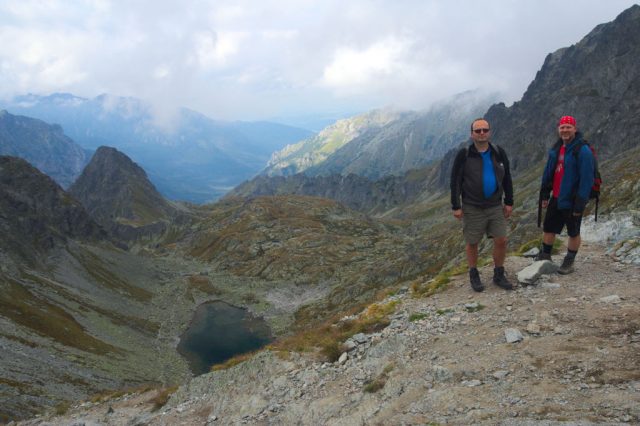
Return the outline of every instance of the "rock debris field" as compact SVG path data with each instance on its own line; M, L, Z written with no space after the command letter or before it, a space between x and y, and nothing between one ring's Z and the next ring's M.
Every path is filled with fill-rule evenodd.
M466 274L454 277L445 291L428 298L413 298L408 290L389 298L400 301L389 326L379 333L355 335L345 343L345 352L336 363L316 362L308 355L293 354L286 359L267 351L231 369L202 375L178 389L164 407L154 410L151 401L157 391L130 394L101 403L86 403L71 407L62 417L45 416L20 423L26 425L296 425L399 425L460 424L543 425L638 424L640 420L640 266L623 261L597 243L584 243L576 260L576 272L570 275L542 275L529 285L518 284L513 292L504 291L491 283L492 267L483 267L480 272L486 289L482 294L471 291ZM517 273L533 262L525 257L508 257L506 264L507 275L515 285ZM554 256L555 264L561 263L562 255Z

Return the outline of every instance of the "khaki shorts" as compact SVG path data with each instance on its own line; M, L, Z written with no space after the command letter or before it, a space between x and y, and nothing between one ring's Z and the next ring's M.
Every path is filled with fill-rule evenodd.
M485 233L489 237L505 237L507 233L507 221L504 214L502 205L486 208L481 208L470 205L466 205L462 207L463 213L463 233L465 240L468 244L478 244Z

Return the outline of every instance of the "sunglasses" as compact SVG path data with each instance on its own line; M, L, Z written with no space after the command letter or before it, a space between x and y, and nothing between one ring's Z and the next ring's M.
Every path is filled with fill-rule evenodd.
M474 129L473 132L477 134L486 133L487 133L491 130L487 128L480 128L478 129Z

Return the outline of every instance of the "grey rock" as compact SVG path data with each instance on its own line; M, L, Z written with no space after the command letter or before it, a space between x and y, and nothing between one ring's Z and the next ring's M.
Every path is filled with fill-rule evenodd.
M509 328L504 331L506 341L509 343L515 343L523 340L524 338L522 334L518 329L513 328Z
M441 366L436 365L432 367L432 372L434 380L440 382L446 382L452 380L453 376L453 375L450 370L446 368Z
M348 359L348 355L347 352L343 352L345 353L342 353L337 362L338 362L339 365L343 365L347 360Z
M510 374L510 372L505 370L497 370L499 371L495 371L492 375L495 379L500 380L504 379L504 378Z
M557 289L561 288L561 285L559 283L543 282L541 285L542 288L549 289Z
M349 352L357 348L357 343L352 340L353 339L349 339L345 341L344 345L344 349L348 352Z
M520 283L525 285L534 284L539 277L544 274L549 274L554 273L558 270L558 266L547 260L542 261L537 261L533 263L517 273L517 279Z
M603 297L599 299L601 302L608 303L616 304L621 302L621 298L617 295L611 295L609 296Z
M368 340L367 336L363 333L359 333L351 337L356 343L360 344L364 344L368 342Z
M540 251L539 248L535 247L534 247L523 254L523 257L530 258L534 258L538 255Z

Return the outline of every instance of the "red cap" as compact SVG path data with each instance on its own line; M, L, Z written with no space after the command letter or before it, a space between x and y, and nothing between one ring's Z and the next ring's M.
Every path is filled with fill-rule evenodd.
M573 126L576 127L576 121L574 117L570 116L563 116L559 121L558 126L560 126L564 124L568 124Z

